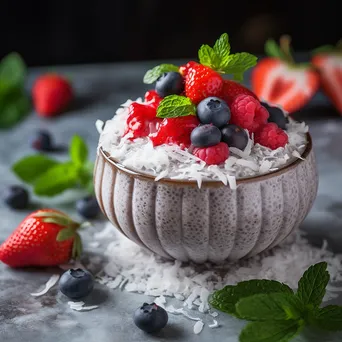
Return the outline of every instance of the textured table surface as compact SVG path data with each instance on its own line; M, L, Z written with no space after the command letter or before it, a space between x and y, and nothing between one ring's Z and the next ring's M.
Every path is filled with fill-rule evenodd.
M0 263L0 341L9 342L33 341L38 342L52 342L67 341L73 342L96 341L102 342L183 341L236 342L239 331L244 324L225 315L220 315L221 328L213 330L205 328L200 335L193 335L193 322L178 316L170 315L170 322L166 328L156 336L148 336L133 326L131 318L132 312L143 302L150 299L142 295L128 293L118 290L114 291L98 284L87 304L100 306L97 310L86 312L78 312L70 310L64 298L54 289L44 296L37 298L29 296L45 283L51 274L55 273L56 269L34 270L11 270ZM58 67L53 69L67 74L73 81L77 94L77 100L74 106L68 113L53 120L41 120L33 113L24 121L13 129L0 132L0 187L19 182L10 171L10 166L18 159L32 152L28 144L28 139L37 128L48 128L54 135L57 143L66 143L76 133L84 137L91 149L91 156L94 161L98 137L94 124L97 119L105 120L112 117L116 108L128 98L134 99L143 95L148 88L142 82L143 73L157 62L128 64ZM313 243L320 244L325 238L333 250L342 252L342 129L342 119L327 103L322 95L318 94L308 107L296 116L309 124L313 138L317 159L320 180L318 197L311 212L302 225L302 229L308 231ZM33 198L35 202L32 208L25 211L11 211L0 202L0 244L22 219L35 207L53 206L69 213L77 219L72 203L74 193L68 193L63 196L52 199ZM310 332L306 332L294 341L342 341L342 333L329 336ZM28 88L36 75L47 69L35 69L30 72ZM102 230L106 220L98 219L94 229ZM86 245L90 238L89 233L83 232L87 254L92 253ZM342 295L333 302L342 306ZM59 158L64 159L66 154L58 154Z

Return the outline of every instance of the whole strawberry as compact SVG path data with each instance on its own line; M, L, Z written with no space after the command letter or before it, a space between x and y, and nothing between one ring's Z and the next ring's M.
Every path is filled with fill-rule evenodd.
M11 267L44 266L55 266L67 262L72 258L76 259L82 254L82 246L81 239L77 231L81 224L75 222L65 214L59 211L51 209L42 209L32 213L24 219L8 238L0 247L0 261Z
M244 86L237 82L230 80L224 80L222 91L220 97L228 103L228 105L231 105L236 96L243 94L244 95L249 95L253 97L258 100L257 96L250 90Z
M50 117L55 116L63 112L70 104L74 96L72 87L70 82L65 78L57 74L49 73L40 76L36 80L33 86L32 91L32 96L34 107L38 115L44 117Z

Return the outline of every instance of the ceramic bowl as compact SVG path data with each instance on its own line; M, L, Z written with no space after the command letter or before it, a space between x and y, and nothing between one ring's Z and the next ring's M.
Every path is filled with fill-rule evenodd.
M294 230L299 227L311 208L317 194L318 178L311 138L308 133L308 144L302 156L304 160L298 159L280 170L264 175L238 180L236 191L217 181L206 181L199 190L196 181L162 179L154 182L154 177L126 168L112 158L100 148L98 152L94 173L95 192L102 211L118 230L131 240L143 247L165 258L198 263L210 262L219 264L229 260L235 260L255 255L279 244Z

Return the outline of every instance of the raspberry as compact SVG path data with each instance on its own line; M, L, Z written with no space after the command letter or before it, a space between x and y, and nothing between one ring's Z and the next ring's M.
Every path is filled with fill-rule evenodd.
M259 144L270 148L274 150L280 147L284 147L288 142L288 136L285 131L278 127L277 124L273 123L268 123L264 125L257 131L256 130L254 137L255 143L259 143Z
M202 148L194 148L193 152L193 156L194 155L204 161L208 165L218 165L224 162L229 156L229 149L227 144L222 142L218 144L213 146Z
M158 128L157 132L153 134L150 134L150 138L154 146L157 146L163 144L177 144L183 147L189 147L191 143L190 136L193 129L199 125L199 122L196 116L192 115L188 116L173 118L167 118L162 121Z
M237 125L248 130L252 133L256 131L260 127L266 123L269 116L267 109L263 107L259 101L252 96L244 94L240 94L234 99L231 105L231 116L230 123Z
M155 90L150 90L145 93L145 101L148 102L149 102L149 106L153 107L153 108L157 109L158 106L162 99L157 93Z

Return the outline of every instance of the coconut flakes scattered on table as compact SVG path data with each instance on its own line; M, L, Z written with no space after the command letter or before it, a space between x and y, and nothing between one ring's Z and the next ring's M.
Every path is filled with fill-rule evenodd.
M205 324L201 321L199 321L195 323L193 330L195 334L200 334L203 329L204 325Z
M98 308L98 306L97 305L89 306L83 306L86 304L82 301L77 302L69 301L68 304L70 308L71 309L75 311L90 311Z
M128 107L133 101L128 100L116 111L116 115L103 126L103 122L97 121L96 127L100 134L98 148L102 147L106 151L123 165L129 168L155 176L157 181L166 177L173 179L187 179L197 181L199 188L204 180L215 180L231 187L236 185L232 177L236 179L245 178L267 173L280 168L300 158L306 147L308 127L304 122L297 122L290 117L287 126L287 132L289 139L289 144L274 150L254 143L252 135L244 151L231 147L230 156L224 164L216 167L209 167L202 161L186 150L182 150L176 145L164 145L153 147L152 142L147 138L141 138L130 141L127 136L122 138L125 130ZM135 100L141 103L142 98Z
M334 254L329 250L326 242L319 248L311 246L303 236L299 233L292 235L279 246L248 259L232 263L228 263L223 266L212 265L208 263L203 265L185 264L179 261L167 261L155 255L144 250L121 234L115 233L114 241L109 244L105 252L108 262L97 276L97 281L111 288L115 288L119 286L124 290L160 298L158 300L170 313L181 314L191 319L198 320L202 319L188 314L187 310L196 310L201 314L209 314L214 317L218 316L216 312L211 312L208 303L208 297L210 293L227 285L233 285L243 280L256 279L271 279L286 283L294 289L305 270L311 265L323 261L328 262L328 269L331 276L331 281L327 289L325 301L336 297L338 289L342 289L342 264L342 254ZM178 301L182 307L177 309L164 303L166 296L182 299ZM115 230L109 222L104 229L108 234L112 234ZM107 227L111 227L111 231Z
M55 286L58 281L60 277L60 275L58 274L53 274L49 279L45 285L43 290L40 291L36 293L32 293L29 295L36 297L41 296L45 294L54 286Z

